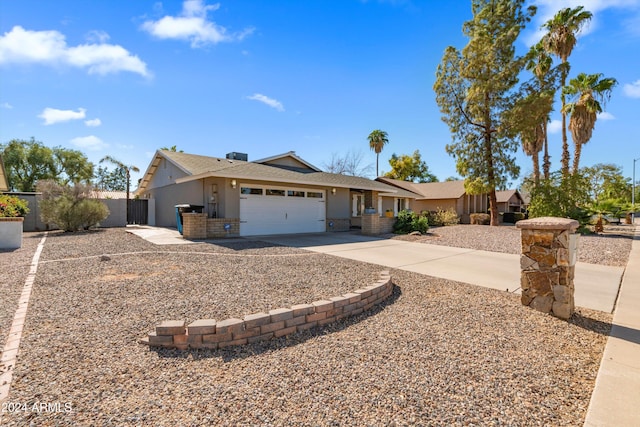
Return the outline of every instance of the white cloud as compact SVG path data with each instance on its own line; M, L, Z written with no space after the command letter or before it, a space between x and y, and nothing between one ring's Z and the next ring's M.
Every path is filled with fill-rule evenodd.
M562 128L562 124L561 120L552 120L548 123L547 130L549 134L555 134L560 132Z
M85 121L85 125L89 127L97 127L101 125L102 124L100 119L98 118L94 118L96 119L90 119Z
M33 63L48 65L68 65L89 70L89 74L98 74L102 75L124 71L134 72L146 77L151 76L145 63L122 47L118 45L99 43L84 44L73 47L67 45L64 35L57 31L30 31L18 26L14 26L11 31L0 37L0 64L20 63L25 64ZM102 40L109 37L104 33L98 33L98 38Z
M109 145L104 142L99 138L93 135L89 135L91 136L73 138L70 142L77 147L92 151L98 151L102 149L107 148Z
M608 121L609 120L615 120L615 116L612 114L608 112L604 112L597 114L597 119L602 120Z
M4 109L13 109L13 107L10 103L6 102L5 102L1 104L0 103L0 107Z
M633 98L640 98L640 80L638 80L634 82L629 84L625 84L623 87L623 91L626 96Z
M588 34L598 26L598 14L606 9L615 8L619 9L634 10L631 14L636 16L640 10L640 0L537 0L531 2L538 7L533 26L536 30L525 35L525 42L529 47L538 42L544 33L539 27L549 20L560 10L564 8L574 8L580 6L584 6L584 10L591 12L593 15L592 20L583 27L579 36Z
M274 99L268 97L262 94L257 93L251 96L247 96L247 99L258 101L267 105L281 112L285 111L283 106L282 103Z
M143 23L141 27L143 30L160 39L171 39L186 40L190 42L192 48L196 48L211 44L241 40L253 32L254 28L248 28L238 33L229 33L225 27L219 25L214 22L207 19L207 12L217 10L220 6L219 4L207 5L201 0L185 0L183 4L183 8L181 12L178 16L165 16L156 21L150 20Z
M78 111L68 110L61 110L47 107L43 111L38 117L44 119L44 125L50 125L52 124L74 120L84 119L86 110L83 108L79 108Z

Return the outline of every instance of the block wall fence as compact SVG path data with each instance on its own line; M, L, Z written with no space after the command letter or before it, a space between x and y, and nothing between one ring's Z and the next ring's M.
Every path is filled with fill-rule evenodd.
M183 320L169 320L161 322L148 336L139 342L154 347L173 348L183 350L190 349L216 349L265 341L328 324L348 317L357 315L369 310L389 298L393 291L393 284L388 271L383 271L376 283L343 295L313 302L309 304L298 304L290 307L271 310L267 313L262 312L246 315L242 319L234 318L218 321L211 319L203 319L197 320L186 326Z

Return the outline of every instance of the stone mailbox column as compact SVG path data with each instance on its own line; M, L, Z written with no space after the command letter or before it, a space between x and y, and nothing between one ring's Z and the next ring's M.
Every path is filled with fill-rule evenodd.
M516 222L516 227L521 229L522 252L521 259L521 285L522 293L521 298L522 304L546 313L551 313L560 318L566 319L570 318L574 311L574 272L577 253L577 235L575 231L580 224L575 220L551 217L543 217Z

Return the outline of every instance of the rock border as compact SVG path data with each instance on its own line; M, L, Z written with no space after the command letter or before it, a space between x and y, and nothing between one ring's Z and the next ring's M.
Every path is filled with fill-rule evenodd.
M377 282L366 287L343 295L313 302L309 304L298 304L290 307L271 310L267 313L262 312L246 315L242 319L230 318L219 322L214 319L199 319L186 326L184 320L164 320L145 338L141 339L139 343L154 347L172 348L181 350L192 349L219 349L231 346L243 345L277 338L331 323L366 311L390 297L393 291L393 285L389 271L382 271Z

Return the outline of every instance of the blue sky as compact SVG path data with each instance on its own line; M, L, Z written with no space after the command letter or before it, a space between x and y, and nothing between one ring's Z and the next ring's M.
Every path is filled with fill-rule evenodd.
M452 138L440 115L432 88L437 67L448 44L461 48L467 43L461 32L462 23L471 18L471 1L283 0L204 1L20 0L0 0L0 142L33 137L49 146L60 146L82 150L95 164L107 154L145 170L156 148L174 145L188 153L222 157L230 151L245 152L251 161L292 150L311 163L322 168L335 155L361 151L364 164L375 164L375 154L368 149L367 135L376 128L388 131L390 143L379 156L381 173L389 170L388 160L392 153L410 154L418 148L430 169L440 180L456 174L454 160L444 150ZM632 159L640 156L640 0L537 0L538 15L522 35L517 48L522 52L538 37L537 28L560 8L582 4L595 15L591 24L584 30L571 57L572 73L601 73L620 82L598 122L591 141L583 149L581 166L603 162L621 165L626 176L632 176ZM550 139L553 170L560 167L559 113L554 113ZM519 152L518 157L522 175L531 171L531 160Z

